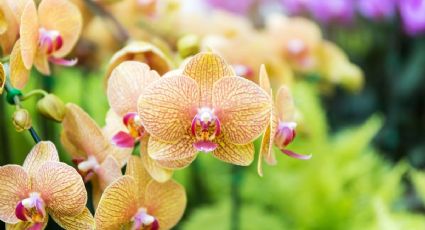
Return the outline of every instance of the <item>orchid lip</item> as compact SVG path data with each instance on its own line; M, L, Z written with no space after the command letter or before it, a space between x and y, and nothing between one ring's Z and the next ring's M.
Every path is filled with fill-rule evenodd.
M215 150L218 146L217 144L211 141L205 140L200 140L202 141L198 141L194 143L193 142L193 146L199 151L207 152L211 152Z
M290 157L302 160L307 160L311 159L312 155L311 154L307 155L304 155L296 153L290 150L284 149L280 150L285 154L289 156Z
M29 197L22 200L18 203L15 209L15 214L17 218L23 221L40 222L42 222L44 217L46 216L45 205L44 201L41 197L40 193L36 192L30 192Z
M40 28L39 31L39 45L42 50L46 52L46 54L51 54L56 51L60 49L63 45L63 39L59 31L55 30L48 30L44 28Z
M150 228L151 230L155 230L159 229L159 225L157 219L153 216L148 214L147 209L145 208L139 208L138 212L133 216L132 221L133 221L132 230L139 230L144 229L144 227L148 226L152 227Z

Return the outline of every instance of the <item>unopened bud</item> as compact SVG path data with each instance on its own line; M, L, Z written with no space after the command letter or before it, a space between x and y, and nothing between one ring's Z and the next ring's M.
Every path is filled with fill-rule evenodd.
M26 130L30 129L32 124L31 117L29 113L26 109L19 109L14 112L12 120L13 124L15 127L16 131L20 132Z
M197 54L200 50L200 41L198 36L192 34L184 36L178 40L177 46L180 56L183 58L189 57L189 56Z
M60 99L56 96L53 94L48 94L38 101L37 106L37 110L44 116L49 119L53 120L57 122L61 122L63 120L66 111L65 106L61 99Z

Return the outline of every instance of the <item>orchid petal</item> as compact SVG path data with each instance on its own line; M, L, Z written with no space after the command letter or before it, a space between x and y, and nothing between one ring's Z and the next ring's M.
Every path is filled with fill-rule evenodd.
M29 190L30 179L26 171L21 166L15 165L7 165L0 168L0 220L12 224L16 223L20 220L16 217L15 213L15 209L17 205L23 197L26 197Z
M272 107L272 111L270 114L270 119L269 124L264 133L262 138L259 155L257 169L259 175L263 177L262 166L262 158L265 158L266 162L270 165L272 165L276 164L275 154L273 150L273 146L275 137L276 130L278 125L278 121L276 108L273 104Z
M91 178L92 192L92 202L93 206L95 209L97 208L101 198L103 191L100 187L100 184L98 176L96 174Z
M36 191L40 191L42 199L46 202L46 206L50 213L57 216L62 216L66 215L70 216L74 216L80 213L84 210L87 200L87 194L81 177L73 167L61 162L45 162L39 169L34 179Z
M123 122L123 118L116 113L111 109L109 109L106 115L106 119L105 120L106 124L103 128L103 132L106 137L110 140L115 134L121 131L128 132L128 130L126 126L125 126Z
M112 155L108 155L105 159L100 165L100 166L96 171L99 181L100 189L103 190L110 184L117 179L122 175L121 171L121 167Z
M121 63L125 61L131 61L129 60L145 63L153 70L157 71L161 76L167 72L172 69L173 64L160 49L149 43L140 41L132 41L126 46L114 54L109 63L106 76L109 78L113 70Z
M217 115L222 123L223 133L232 143L239 144L246 144L256 139L264 130L269 122L271 109L271 100L269 96L266 92L253 82L240 77L224 77L215 83L213 90L213 103L214 107L217 111Z
M102 131L92 118L85 112L81 108L74 104L67 104L67 111L62 123L64 128L65 133L70 143L80 150L86 153L89 153L95 156L98 162L102 162L106 156L105 150L109 144L107 140L103 135Z
M10 57L10 79L13 86L19 89L21 89L27 84L29 77L29 71L25 66L23 62L21 51L21 47L20 40L18 40L15 44L12 50Z
M198 107L199 97L198 86L194 80L184 76L172 76L174 77L161 78L152 84L143 91L138 101L138 113L146 130L152 135L164 141L171 142L176 141L182 137L187 131L196 112L196 108Z
M231 142L222 136L219 138L217 138L217 144L220 146L212 152L213 156L225 162L237 165L246 166L251 164L254 158L254 154L255 152L253 143L249 143L244 145L236 145Z
M96 225L97 229L111 230L120 229L121 225L130 222L132 217L137 213L138 208L136 183L134 179L130 176L123 176L114 182L109 186L105 190L100 201L95 213L95 217Z
M181 185L173 181L168 181L162 184L155 181L151 181L148 185L146 191L145 200L145 204L147 208L149 213L157 218L159 225L161 229L169 229L176 225L181 218L184 212L186 206L187 200L185 190Z
M76 146L71 143L65 133L65 131L62 131L60 137L60 138L62 145L71 157L73 159L85 159L87 158L87 154L84 152L78 149L77 148Z
M54 64L62 66L66 66L69 67L74 66L78 63L78 59L77 58L69 59L60 58L56 58L52 56L51 55L48 59L48 61Z
M144 168L145 168L153 179L161 183L163 183L167 181L171 178L173 174L173 170L168 169L160 166L158 162L154 160L150 157L149 156L147 152L143 152L145 153L141 153L141 156Z
M188 158L196 155L197 151L193 146L194 140L193 138L187 135L182 136L176 143L167 143L153 137L149 138L148 148L148 152L150 157L155 160L178 160Z
M225 76L235 76L234 71L231 66L226 63L221 57L215 54L209 52L205 52L196 55L189 60L184 69L183 74L192 78L198 83L201 101L201 106L210 106L212 101L213 87L214 83L220 79Z
M280 151L284 152L283 153L293 158L294 158L302 160L307 160L311 159L312 155L311 154L307 155L302 155L294 152L290 150L284 149Z
M30 230L45 229L47 225L49 218L48 214L47 216L46 214L42 223L33 223L29 221L21 221L15 224L6 224L6 230L21 230L25 229L26 230Z
M37 11L34 1L28 1L22 13L21 19L20 30L20 37L21 53L23 62L26 69L30 69L32 67L35 56L38 48L39 28L38 20Z
M58 50L53 53L54 57L63 57L69 53L75 45L81 33L82 27L82 18L81 14L79 10L74 4L69 1L65 0L42 0L38 8L38 15L41 26L49 30L55 30L59 31L60 35L64 41L62 47Z
M88 209L89 208L85 208L81 213L75 216L61 216L51 215L54 221L59 224L62 228L69 230L94 230L95 228L95 223L94 218Z
M119 147L112 145L108 145L108 147L105 151L115 158L120 168L124 166L127 162L132 153L133 149L134 148L125 148Z
M0 62L0 96L3 92L4 86L6 82L6 74L3 66Z
M276 104L277 112L278 116L281 121L292 121L294 120L295 112L295 107L293 99L290 91L288 87L284 86L281 86L278 91L276 95Z
M143 63L138 62L134 61L125 61L116 67L113 71L108 81L107 92L108 99L111 107L118 115L123 116L130 112L134 112L137 111L137 101L142 91L149 85L160 78L156 71L150 70L149 66Z
M118 147L125 148L133 148L135 143L135 140L129 133L121 131L117 133L111 138L112 143Z
M271 86L268 74L267 73L266 68L264 64L262 64L260 68L259 79L259 84L262 89L266 92L267 92L267 94L271 96L272 94L271 90Z
M144 203L144 198L145 192L147 185L152 179L144 167L143 168L143 163L141 158L137 156L131 156L131 157L128 162L125 175L131 176L134 180L136 184L137 188L137 193L138 197L137 197L139 204L140 204Z
M43 164L48 161L54 161L58 162L59 158L57 150L55 146L52 142L48 141L42 141L33 147L33 148L27 156L24 162L23 167L28 173L29 175L34 176Z
M21 18L21 16L25 8L25 7L30 0L6 0L7 4L10 8L14 14L15 17L18 22L20 22Z
M175 160L156 160L159 166L164 168L173 170L177 169L181 169L186 167L190 165L196 158L197 155L193 155L193 156L187 158Z
M51 73L49 64L48 59L48 55L40 50L38 50L34 58L34 67L41 73L45 76L50 76Z

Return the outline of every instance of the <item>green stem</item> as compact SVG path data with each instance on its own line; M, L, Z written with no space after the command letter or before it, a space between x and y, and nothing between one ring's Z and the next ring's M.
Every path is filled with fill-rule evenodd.
M38 95L47 96L48 94L47 92L41 89L37 89L33 90L28 93L27 93L20 97L20 100L23 101L27 100L27 99L32 97L33 96Z
M242 178L242 172L240 167L235 165L232 165L231 172L232 172L231 185L231 218L230 222L231 224L230 229L233 230L239 230L240 228L240 208L241 204L240 193L240 186Z

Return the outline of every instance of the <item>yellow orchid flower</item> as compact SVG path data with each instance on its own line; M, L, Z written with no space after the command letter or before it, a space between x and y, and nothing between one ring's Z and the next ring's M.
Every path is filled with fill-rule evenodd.
M164 183L159 183L152 179L145 170L141 159L136 156L132 156L128 162L125 176L121 177L106 188L102 196L96 211L95 218L97 229L107 230L124 229L140 230L145 229L155 230L162 229L170 229L179 221L183 214L185 209L187 200L184 188L179 184L171 180Z
M6 74L2 63L0 63L0 96L3 92L6 81Z
M47 224L49 216L62 227L66 229L94 229L94 219L86 207L87 195L82 179L75 169L59 161L58 153L54 144L48 141L44 141L37 144L28 155L25 160L23 166L15 165L7 165L0 167L0 220L7 223L7 229L26 229L37 230L44 229Z
M296 134L295 129L297 125L295 121L295 108L292 96L288 87L284 86L280 87L276 94L275 103L273 103L272 91L267 73L264 65L262 65L260 69L260 86L270 95L273 105L272 111L269 118L269 123L263 136L261 144L257 167L258 173L261 177L263 175L262 164L263 157L269 165L276 164L276 158L273 149L273 144L280 149L282 153L294 158L306 160L311 158L311 155L301 155L285 148L294 140Z
M28 70L34 65L38 71L46 75L50 75L50 71L49 62L60 65L71 66L76 64L77 59L69 60L63 59L72 49L76 43L80 35L82 27L82 18L81 14L76 6L67 0L42 0L37 9L33 1L28 1L22 11L20 27L20 38L16 43L14 48L21 56L23 65L25 69L18 72L22 75L17 75L12 72L11 79L13 85L18 88L22 88L28 81ZM22 67L21 65L16 65L11 61L11 69Z
M262 134L268 123L271 106L269 95L256 84L246 79L236 76L233 70L221 57L209 52L205 52L194 56L188 61L180 75L167 75L156 81L142 92L138 102L138 113L144 127L151 135L148 146L148 152L150 156L161 164L165 162L174 164L164 167L177 168L185 167L194 160L198 151L211 152L214 157L226 162L239 165L248 165L253 161L254 147L252 141Z
M107 123L104 130L107 135L111 135L112 143L119 147L133 149L136 142L140 142L141 148L141 155L143 159L144 166L153 178L160 182L164 182L171 178L172 174L172 170L167 169L160 167L158 163L148 156L147 151L147 146L150 134L145 130L137 113L137 100L144 89L160 78L156 71L150 70L149 66L143 63L135 61L124 61L114 69L108 81L107 90L108 99L111 109L108 113L106 119Z
M2 50L3 55L10 54L13 46L18 38L19 28L19 22L10 6L12 1L0 0L0 46ZM17 1L13 4L17 4L21 1Z
M298 17L290 18L281 15L273 14L266 19L266 32L269 38L270 42L275 47L272 51L277 51L285 60L289 62L294 69L303 72L308 72L314 70L317 66L316 54L319 44L322 40L320 29L317 24L307 19Z
M131 149L125 149L116 147L111 144L98 125L80 108L73 104L66 104L67 111L63 120L63 131L61 137L62 144L71 156L73 161L77 166L78 171L82 176L85 182L91 181L93 186L93 202L96 207L102 192L108 185L116 179L121 176L121 168L126 162L131 153Z

